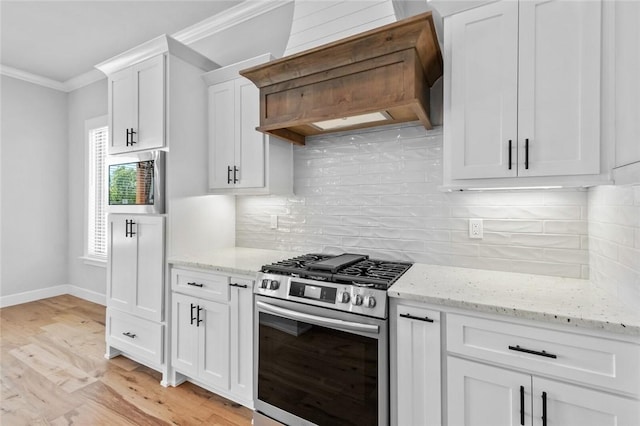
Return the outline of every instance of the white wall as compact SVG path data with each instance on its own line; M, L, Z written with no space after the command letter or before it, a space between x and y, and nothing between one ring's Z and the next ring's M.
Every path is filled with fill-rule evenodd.
M106 291L106 268L88 264L81 258L84 254L85 244L85 220L84 215L86 203L86 186L85 158L87 154L87 141L85 133L85 120L107 114L107 78L69 93L67 106L68 110L68 155L69 167L67 176L68 182L68 222L69 232L68 263L70 284L85 292L78 295L96 301L95 294L104 295Z
M0 124L2 149L1 168L1 242L1 283L0 294L5 304L8 296L68 284L67 263L68 234L67 173L69 166L67 151L67 94L2 75L1 80L2 87L1 100L2 115Z
M590 189L588 196L590 275L593 282L606 291L618 296L620 300L637 309L640 305L640 184L623 186L601 186Z
M410 260L415 262L582 278L588 278L587 192L575 190L463 193L442 193L437 188L442 185L442 128L426 131L421 125L373 129L367 132L308 138L306 147L294 147L294 186L296 197L236 197L236 240L238 246L309 252L363 252L376 256ZM484 240L468 239L468 218L484 218ZM278 230L269 229L270 215L278 215Z

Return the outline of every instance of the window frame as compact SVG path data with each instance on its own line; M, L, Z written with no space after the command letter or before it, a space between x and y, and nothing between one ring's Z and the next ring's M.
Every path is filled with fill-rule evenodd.
M107 230L109 220L105 217L105 256L98 256L89 253L90 226L89 222L90 216L90 208L89 203L92 197L94 189L91 184L91 170L93 158L90 158L91 152L91 132L97 128L107 127L107 132L109 132L108 124L108 115L101 116L85 120L84 133L83 139L85 168L84 169L84 243L83 254L82 258L85 264L106 268L108 255ZM107 165L108 133L105 149L105 155L104 164ZM107 205L106 194L104 194L104 207L106 211ZM106 187L106 176L102 176L105 180L105 189Z

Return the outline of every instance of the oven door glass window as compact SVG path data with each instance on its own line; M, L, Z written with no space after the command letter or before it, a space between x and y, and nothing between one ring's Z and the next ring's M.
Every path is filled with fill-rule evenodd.
M378 425L378 339L324 327L260 312L259 321L258 399L308 421L321 425Z

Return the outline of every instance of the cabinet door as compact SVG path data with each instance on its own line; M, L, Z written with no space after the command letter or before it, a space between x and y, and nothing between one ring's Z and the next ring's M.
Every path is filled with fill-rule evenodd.
M172 366L184 374L196 377L198 372L198 349L199 329L196 322L198 299L173 292L172 299L172 333L171 348L172 358L171 360Z
M615 113L615 130L616 146L615 165L618 167L640 161L640 78L640 25L640 2L626 1L615 2Z
M135 258L137 260L136 283L132 308L132 313L151 320L162 321L162 314L164 287L164 216L155 216L137 215L131 217L134 222L132 229L137 240L137 250Z
M108 222L108 241L109 245L108 250L109 255L108 260L107 306L130 312L133 310L132 306L133 296L136 284L136 275L137 267L136 263L137 253L137 239L128 235L126 221L132 219L127 215L110 214Z
M204 321L199 324L200 346L199 351L200 367L198 378L204 382L223 389L228 390L230 385L229 380L230 365L229 367L229 328L230 324L229 317L229 305L220 303L212 302L200 299L198 303L200 308L199 319Z
M246 287L231 286L231 321L230 325L231 339L230 344L231 388L231 392L239 396L248 401L252 401L253 383L253 296L252 292L253 284L253 280L240 279L231 276L231 283Z
M445 118L446 130L451 133L451 173L453 179L507 177L516 176L517 150L517 108L518 2L501 1L450 17L452 28L451 57L451 87L450 114ZM511 145L511 167L509 152Z
M249 80L241 77L235 81L235 113L236 121L235 165L239 168L238 181L234 186L240 188L259 188L265 186L265 136L255 129L259 124L259 89Z
M165 59L164 55L159 55L133 66L133 76L135 84L134 109L134 128L137 133L133 137L134 144L132 150L138 150L164 147L164 120L165 94L164 65Z
M398 425L441 425L441 393L440 312L408 306L399 305L396 319L397 329L397 343L395 348L397 355L397 383ZM423 321L430 318L433 322Z
M534 414L533 412L534 426L544 426L542 416L546 398L546 425L581 426L601 426L634 425L640 424L640 402L602 392L571 385L534 377L533 382Z
M233 173L235 150L235 135L234 80L217 84L209 87L209 189L233 188Z
M518 176L538 176L594 174L599 173L600 131L600 89L601 3L597 1L519 1L519 43Z
M133 113L134 111L134 83L131 68L126 68L110 76L108 80L109 87L108 88L110 120L110 142L108 150L108 154L114 154L129 151L130 147L127 144L127 130L134 127Z
M448 357L448 400L447 405L448 419L449 424L459 426L514 425L521 425L521 410L524 409L524 425L531 425L531 376L526 374L511 371L453 357ZM523 394L521 398L521 386Z

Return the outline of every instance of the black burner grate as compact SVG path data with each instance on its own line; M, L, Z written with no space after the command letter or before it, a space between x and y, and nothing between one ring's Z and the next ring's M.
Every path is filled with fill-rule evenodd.
M340 268L333 273L323 270L314 269L314 264L337 256L317 254L307 254L268 265L262 266L262 272L269 273L276 273L321 281L326 281L344 284L350 284L381 289L387 289L413 264L406 262L395 262L382 260L370 259L366 256L359 262Z

